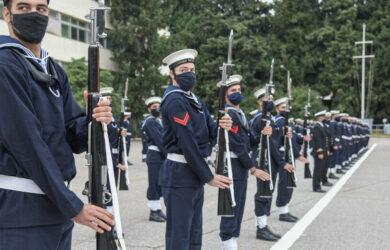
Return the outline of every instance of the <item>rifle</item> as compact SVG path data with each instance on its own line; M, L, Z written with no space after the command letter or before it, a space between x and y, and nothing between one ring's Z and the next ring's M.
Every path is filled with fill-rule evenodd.
M310 105L311 92L311 88L309 88L308 91L308 102L304 109L305 111L304 118L303 131L303 135L304 137L309 134L310 134L310 129L307 128L307 121L309 117L310 113L311 103ZM305 163L304 178L312 178L312 176L309 165L311 165L309 163ZM303 155L307 160L308 154L308 142L306 141L304 141L303 154Z
M216 149L216 173L220 175L224 175L230 178L233 178L231 163L229 144L228 131L224 129L219 126L218 129ZM233 35L233 30L231 30L229 41L229 45L227 63L223 63L222 70L222 83L220 88L219 97L219 103L217 124L219 124L219 120L225 115L226 96L227 86L227 81L231 74L232 65L232 57ZM217 214L224 216L234 216L234 212L233 207L236 206L234 193L234 189L233 184L230 184L230 189L219 189L218 196L218 207Z
M105 37L104 30L105 22L104 17L105 11L110 8L105 7L103 1L99 0L99 7L92 7L87 18L91 20L91 42L88 51L88 101L87 105L88 121L88 148L86 156L87 161L87 165L89 169L89 180L85 185L89 188L85 192L88 196L89 202L99 207L106 208L106 204L112 201L114 210L115 224L114 230L109 232L105 230L103 234L96 233L96 250L107 250L126 249L123 238L119 210L117 193L116 192L110 148L107 131L107 124L99 122L92 118L93 110L102 98L100 94L99 59L99 52L100 46L99 39ZM111 195L107 186L107 174L109 174L110 185L111 189Z
M128 79L127 77L125 84L125 90L124 95L121 101L121 115L119 124L120 126L120 131L118 141L119 139L119 156L118 158L119 162L127 168L128 169L124 171L120 169L120 173L118 177L118 189L121 190L127 190L129 189L128 184L129 186L128 164L127 156L126 137L121 136L121 132L125 129L124 126L124 114L127 110L128 102L127 94L128 88Z
M287 137L287 132L292 129L289 124L288 121L289 114L291 110L291 103L292 99L291 90L292 79L290 78L288 81L287 87L288 91L288 100L287 104L285 121L284 130L284 145L285 149L284 156L285 161L295 167L295 161L293 153L292 140ZM291 188L296 187L296 183L297 179L296 176L295 171L291 173L287 171L287 188Z
M271 164L271 160L269 144L269 136L264 136L261 132L264 128L270 124L270 121L267 116L267 107L270 94L271 96L273 86L274 60L273 58L271 64L270 76L270 80L268 84L266 84L266 88L265 95L263 101L260 129L260 142L258 147L259 153L259 169L268 172L270 176L270 181L261 181L260 186L260 197L265 198L271 198L273 191L273 186ZM268 166L268 169L265 167Z

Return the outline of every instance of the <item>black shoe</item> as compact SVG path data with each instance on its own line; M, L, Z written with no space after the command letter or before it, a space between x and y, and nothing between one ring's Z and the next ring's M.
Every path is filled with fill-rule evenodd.
M320 189L322 188L316 188L318 189L314 189L313 192L324 193L327 191Z
M341 169L337 169L336 172L338 174L345 174L345 172Z
M336 179L336 180L340 178L335 175L336 174L330 173L328 177L330 179Z
M165 222L165 219L159 215L158 211L151 211L149 219L149 221L160 222Z
M323 186L327 186L328 187L333 186L333 184L327 181L326 181L322 183Z
M259 239L269 241L276 241L281 237L279 237L273 233L273 232L269 230L267 226L263 228L261 228L257 227L256 238L257 239Z
M164 219L165 220L167 220L167 218L163 211L161 210L157 210L158 215Z
M281 214L279 215L279 219L280 221L291 222L296 222L298 218L294 216L289 213L284 213L286 214Z

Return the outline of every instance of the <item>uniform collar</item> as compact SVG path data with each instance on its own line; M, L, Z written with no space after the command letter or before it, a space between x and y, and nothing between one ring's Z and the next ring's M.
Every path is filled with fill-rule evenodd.
M20 50L22 50L21 51L25 57L31 59L36 62L40 65L43 71L43 72L48 73L47 70L47 65L49 56L48 52L43 49L41 49L41 57L39 58L35 57L35 55L27 48L17 40L9 36L0 36L0 49L3 48L16 48Z

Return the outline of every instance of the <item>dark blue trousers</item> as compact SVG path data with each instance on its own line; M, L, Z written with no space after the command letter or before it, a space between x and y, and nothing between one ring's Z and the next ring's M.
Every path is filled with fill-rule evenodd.
M162 165L162 163L149 163L151 162L147 163L148 169L148 183L149 183L147 191L147 199L150 200L159 200L162 195L161 187L158 183L159 177L159 172Z
M127 144L126 145L126 152L128 156L129 154L131 143L131 139L129 139Z
M287 172L282 166L279 170L278 175L279 173L278 188L278 193L276 201L276 205L277 207L281 207L287 205L290 201L292 196L293 190L293 188L287 188Z
M0 228L0 250L67 250L71 250L72 232L74 224L71 220L63 224L57 225L41 226L37 227L15 228Z
M335 167L337 159L338 153L341 150L334 150L332 155L330 156L329 165L329 169L331 169Z
M233 237L239 237L240 233L241 224L243 216L245 206L247 186L247 180L234 180L234 191L236 206L234 209L234 216L230 217L226 217L222 216L220 224L220 237L222 241L226 241Z
M342 166L343 161L344 157L344 145L342 145L342 148L336 151L337 153L336 159L336 163L334 164Z
M200 187L181 187L177 188L171 187L162 187L162 191L166 208L167 217L166 226L166 250L200 250L202 243L202 210L204 199L204 186Z
M274 186L274 191L276 187L276 175L279 174L278 184L278 192L276 200L276 206L281 207L286 205L290 202L293 192L293 188L287 188L287 174L286 170L282 167L278 168L275 162L272 159L272 178ZM272 202L272 198L264 198L260 197L260 186L261 180L257 178L257 192L255 195L255 216L261 216L265 215L269 216Z
M260 179L256 178L257 182L257 191L254 197L255 201L255 215L257 216L261 216L265 215L269 216L270 214L270 210L272 202L272 198L266 198L260 197L260 185L262 181ZM273 160L271 164L272 179L274 188L273 192L275 190L276 186L276 178L278 169L275 164Z

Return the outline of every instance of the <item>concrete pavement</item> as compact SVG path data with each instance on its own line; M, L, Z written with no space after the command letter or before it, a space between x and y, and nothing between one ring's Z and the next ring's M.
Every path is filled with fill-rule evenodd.
M390 227L390 220L388 219L390 203L390 164L388 160L390 156L390 139L372 139L370 143L377 143L377 147L367 159L347 182L337 195L290 249L390 249L390 244L386 240ZM121 214L127 248L133 250L164 249L164 242L165 224L148 222L149 210L146 205L147 171L146 164L141 162L141 142L133 141L129 158L134 165L130 167L130 174L131 182L129 191L120 191L119 196L121 208ZM211 250L220 249L220 244L218 235L220 218L216 215L217 203L217 189L206 185L203 212L203 249ZM256 240L255 236L256 230L254 218L254 201L253 197L256 191L255 177L250 176L248 186L246 207L240 237L238 241L239 249L270 249L274 243ZM303 179L303 164L297 162L298 187L294 190L294 194L290 206L291 213L301 218L307 213L324 194L313 193L311 189L311 179ZM94 249L95 243L94 232L85 226L75 225L73 236L72 249L80 250L87 249ZM72 188L85 202L87 198L80 194L87 176L87 171L83 155L77 155L76 159L78 173L72 184ZM268 220L269 227L275 232L282 234L286 233L294 224L279 221L277 212L273 203L271 216Z

